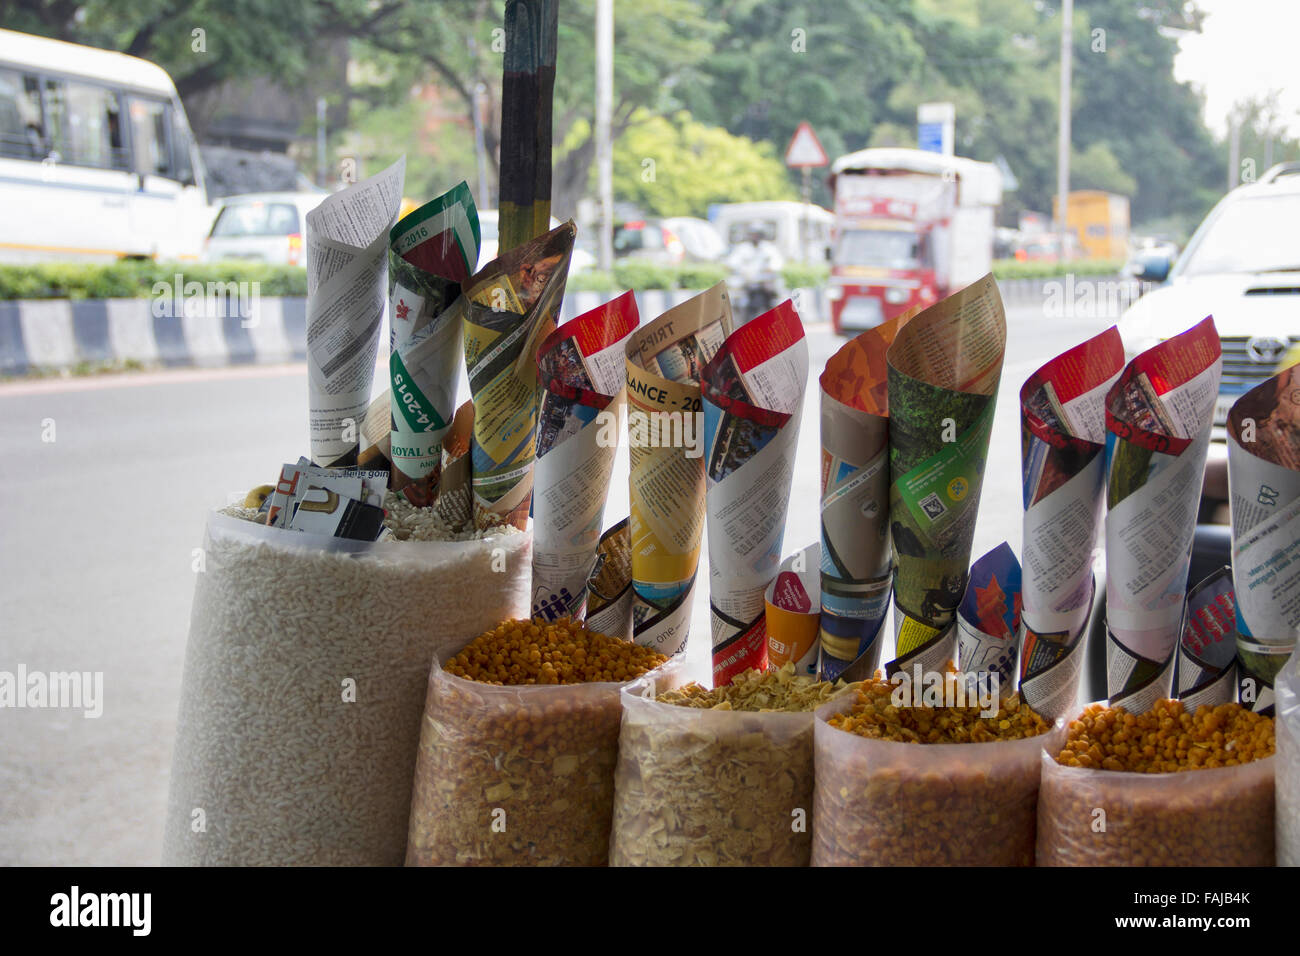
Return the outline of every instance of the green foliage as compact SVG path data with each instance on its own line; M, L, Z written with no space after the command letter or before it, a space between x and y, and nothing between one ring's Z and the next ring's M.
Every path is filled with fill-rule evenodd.
M178 280L183 283L198 282L206 288L208 283L257 282L260 296L306 296L306 269L237 262L207 264L127 261L109 264L58 263L29 266L0 265L0 300L45 299L151 298L156 283L165 283L170 289Z
M674 287L677 274L673 268L642 260L632 259L625 259L615 263L613 271L615 282L620 289L646 290L651 289L670 289Z
M1071 188L1077 190L1095 189L1131 197L1135 195L1137 188L1137 180L1124 170L1107 144L1098 140L1084 151L1072 150L1071 163Z
M1051 278L1071 274L1078 276L1091 275L1118 275L1124 263L1119 260L1073 260L1065 263L1045 261L1023 261L1012 259L1004 259L993 262L992 272L995 278L1002 280Z
M714 263L687 263L676 267L676 287L684 289L707 289L726 279L729 271L725 266Z
M633 202L652 216L705 216L709 204L774 199L792 199L798 197L786 174L785 168L770 143L758 143L730 134L724 129L699 123L682 110L670 118L641 113L615 144L613 161L615 193L619 199Z
M594 269L568 276L566 287L566 292L585 292L612 293L618 290L618 285L612 272L598 270Z
M824 264L791 263L784 266L782 270L783 282L787 289L804 288L819 288L827 282L830 272L829 266Z

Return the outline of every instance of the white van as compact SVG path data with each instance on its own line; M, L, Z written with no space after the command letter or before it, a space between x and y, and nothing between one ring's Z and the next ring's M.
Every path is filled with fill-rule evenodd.
M0 29L0 262L67 260L111 261L120 258L197 259L210 220L198 151L175 87L165 71L152 63L126 55Z
M834 218L831 212L817 205L791 201L760 201L756 202L721 204L711 209L711 221L730 249L747 241L752 234L759 233L765 240L775 244L786 262L826 263L830 246L831 230Z

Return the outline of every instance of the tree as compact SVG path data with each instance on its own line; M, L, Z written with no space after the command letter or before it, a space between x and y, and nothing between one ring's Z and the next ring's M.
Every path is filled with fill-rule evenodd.
M684 110L669 118L640 111L614 146L614 187L617 198L637 204L649 214L659 216L705 216L711 203L798 198L782 163L769 143L756 143L744 137L738 137L721 128L698 123Z

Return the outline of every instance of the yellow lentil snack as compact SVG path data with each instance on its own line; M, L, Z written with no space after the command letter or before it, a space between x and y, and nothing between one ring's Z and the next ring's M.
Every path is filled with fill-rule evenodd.
M667 658L645 648L592 632L567 619L551 625L509 620L480 636L440 667L436 660L430 678L417 760L406 859L407 865L605 865L608 859L621 708L618 682L641 674Z
M508 620L481 635L448 661L444 667L448 673L473 681L500 685L571 684L595 682L623 682L638 677L666 661L666 657L650 648L591 631L581 623L567 617L552 623L523 620Z
M1143 773L1161 773L1235 766L1273 755L1275 747L1274 719L1257 714L1234 702L1211 708L1205 705L1190 715L1179 700L1161 700L1146 714L1131 714L1121 707L1107 708L1100 704L1089 705L1078 719L1070 724L1066 746L1057 757L1058 763L1068 766Z
M710 690L696 684L655 694L659 683L652 678L632 684L623 693L624 712L620 740L610 864L637 866L807 866L811 852L813 786L813 709L851 687L799 676L790 663L775 671L746 670L725 687Z
M983 717L980 706L954 707L896 707L890 700L896 685L880 677L879 671L875 679L863 682L852 710L832 717L828 723L838 729L874 739L930 744L988 742L1038 736L1050 730L1050 725L1015 695L1001 701L996 715ZM957 675L949 673L949 680L955 680Z
M1270 866L1274 864L1274 721L1233 704L1201 708L1189 715L1178 701L1160 701L1148 713L1139 715L1093 703L1070 725L1068 741L1060 752L1044 758L1039 808L1038 866Z
M812 865L819 866L1028 866L1034 861L1036 814L1042 749L1058 750L1064 739L1064 726L1053 727L1014 697L1001 702L996 716L980 717L980 707L895 707L890 698L895 685L878 677L863 684L853 702L819 712L814 733L816 769Z

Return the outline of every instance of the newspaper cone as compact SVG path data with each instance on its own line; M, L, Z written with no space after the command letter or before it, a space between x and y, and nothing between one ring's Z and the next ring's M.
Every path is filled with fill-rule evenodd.
M1274 706L1273 680L1287 649L1294 647L1300 630L1300 365L1293 365L1242 395L1231 408L1228 417L1228 466L1233 543L1233 575L1237 600L1238 664L1242 704L1265 714Z
M625 518L601 535L594 569L588 583L589 595L586 624L592 631L626 640L632 640L632 580L629 519Z
M1251 389L1235 402L1228 415L1228 465L1233 542L1234 581L1238 598L1238 631L1262 643L1289 644L1295 641L1300 623L1300 365L1295 365Z
M1029 377L1020 390L1023 504L1025 510L1023 544L1024 567L1020 670L1020 690L1024 701L1048 719L1070 715L1077 697L1087 629L1095 591L1094 550L1102 521L1105 484L1105 397L1123 369L1123 344L1117 329L1113 327L1054 358Z
M533 615L551 621L565 616L582 620L587 610L588 582L596 557L619 434L620 416L625 394L625 340L639 322L634 295L631 291L558 327L542 344L537 361L543 395L538 427L534 501L532 584Z
M813 542L783 561L776 576L769 584L765 593L765 616L769 664L772 669L779 669L787 663L794 663L796 674L810 676L816 675L819 655L820 581L820 542Z
M464 348L469 384L475 409L471 465L475 527L481 530L505 523L525 530L532 498L540 390L536 358L539 345L554 328L562 302L577 227L571 221L496 258L465 284Z
M1230 568L1225 566L1210 574L1188 592L1185 615L1178 647L1177 696L1190 714L1203 705L1213 707L1236 701L1236 605Z
M472 401L466 401L457 410L448 431L444 434L441 445L441 466L434 507L439 518L453 531L465 531L473 528L473 513L471 454L474 419L474 406Z
M820 677L834 681L855 661L870 674L878 667L880 652L880 636L892 588L892 551L889 534L888 402L886 351L913 311L855 336L832 356L819 379L821 398L821 486Z
M768 667L764 595L778 568L808 371L808 348L801 320L789 300L734 331L701 373L704 421L714 687L726 685L740 672L752 668L763 670Z
M461 358L461 284L473 272L479 253L480 232L477 214L468 185L463 182L450 191L410 213L393 226L389 233L390 355L390 487L403 491L416 506L432 504L441 466L441 442L455 412L458 369Z
M1172 694L1172 671L1184 610L1192 541L1222 363L1220 340L1211 317L1193 328L1142 353L1130 362L1106 397L1108 513L1105 520L1107 567L1107 672L1110 703L1140 713Z
M637 329L627 340L626 359L630 469L630 519L633 640L671 656L686 647L704 522L705 481L702 442L700 374L732 331L731 306L725 284L719 283Z
M368 406L387 295L386 250L389 230L397 217L404 181L404 157L381 173L330 196L306 215L307 281L307 356L311 458L322 467L339 467L357 465L361 427Z
M890 673L919 664L923 671L941 672L957 652L955 613L964 592L1005 346L1006 328L1003 305L992 275L988 275L936 304L909 322L897 335L887 354L890 462L890 524L897 565L894 592L896 660L889 665Z
M995 683L1002 697L1014 690L1017 646L1016 639L1021 620L1021 566L1008 543L1003 542L971 565L964 596L957 612L958 632L958 650L956 661L959 671L981 683Z

